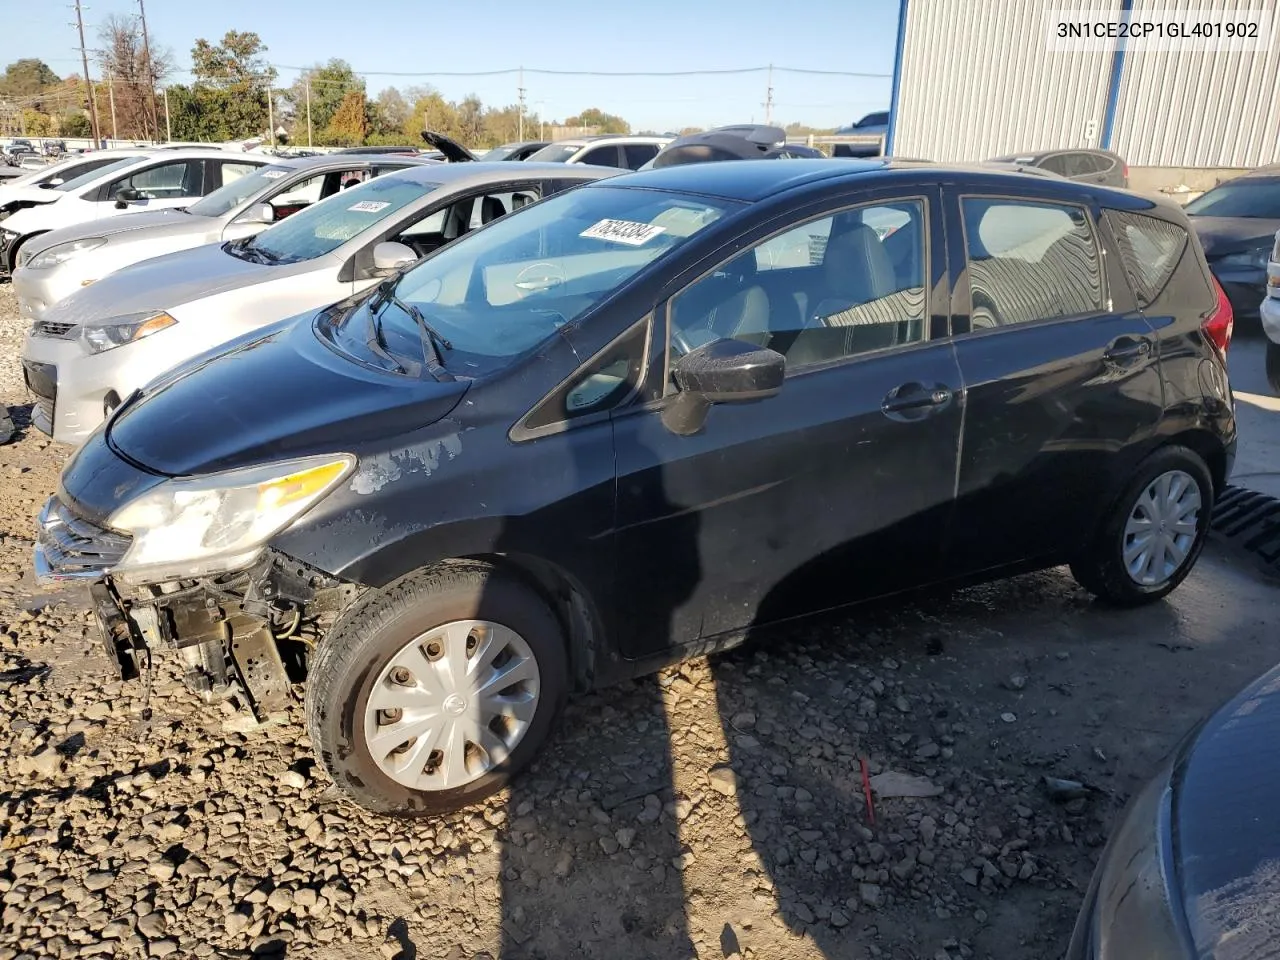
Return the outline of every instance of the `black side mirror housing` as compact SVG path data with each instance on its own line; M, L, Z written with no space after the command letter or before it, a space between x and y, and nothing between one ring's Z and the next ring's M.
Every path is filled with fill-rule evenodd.
M772 397L781 390L785 375L785 358L776 351L739 340L717 339L697 348L675 361L671 372L681 393L664 410L663 421L667 428L680 435L691 435L701 429L710 405L717 403L754 401Z
M136 201L141 198L141 194L136 188L127 186L121 188L116 192L115 199L115 206L119 209L125 209L129 203Z

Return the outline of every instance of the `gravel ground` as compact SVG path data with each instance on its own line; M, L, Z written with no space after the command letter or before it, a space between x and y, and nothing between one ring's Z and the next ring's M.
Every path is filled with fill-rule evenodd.
M183 690L171 660L159 657L153 687L110 682L78 590L41 592L28 573L33 516L55 484L64 451L27 427L16 444L0 447L0 694L7 722L0 735L0 957L121 957L476 958L880 958L1039 960L1060 955L1109 826L1126 798L1191 723L1275 658L1266 627L1278 614L1275 589L1212 553L1171 602L1138 613L1100 610L1060 571L818 621L764 636L737 651L573 701L549 750L507 794L456 815L409 823L378 820L338 800L311 756L299 709L265 727L201 704ZM870 775L909 774L931 797L880 797L867 810L860 767L865 757ZM1082 798L1057 803L1043 787L1045 774L1082 780L1095 788ZM0 286L0 344L20 338L10 290ZM24 403L9 357L3 366L5 399Z

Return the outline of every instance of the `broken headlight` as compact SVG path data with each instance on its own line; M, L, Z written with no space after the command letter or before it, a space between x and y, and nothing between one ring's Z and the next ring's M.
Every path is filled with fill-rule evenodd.
M133 535L132 545L112 573L131 583L153 583L240 570L252 565L267 541L330 492L354 466L354 457L340 455L307 458L197 477L169 480L120 508L108 520L110 527Z

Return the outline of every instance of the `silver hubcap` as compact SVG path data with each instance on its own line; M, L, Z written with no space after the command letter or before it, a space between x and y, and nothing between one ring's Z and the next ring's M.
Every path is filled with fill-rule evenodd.
M1173 576L1187 560L1198 535L1198 519L1202 504L1198 485L1190 475L1175 469L1156 477L1139 497L1130 514L1123 534L1123 560L1129 575L1135 582L1144 586L1158 586Z
M408 788L427 791L454 789L474 781L505 760L524 735L537 710L540 672L530 647L518 634L503 625L486 621L454 621L429 630L402 647L380 672L369 695L364 716L364 743L381 772Z

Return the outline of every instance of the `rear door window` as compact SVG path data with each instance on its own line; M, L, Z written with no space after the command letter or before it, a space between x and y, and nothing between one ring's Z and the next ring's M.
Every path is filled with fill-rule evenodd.
M611 145L597 147L587 151L579 160L580 163L615 167L624 166L617 145Z
M977 329L1101 312L1104 308L1100 258L1091 222L1084 207L1035 201L965 197L962 202L973 327Z
M235 162L221 161L221 185L232 183L239 178L257 171L260 165L241 162Z
M623 147L625 159L624 166L636 171L642 165L655 157L659 149L656 144L628 144Z

